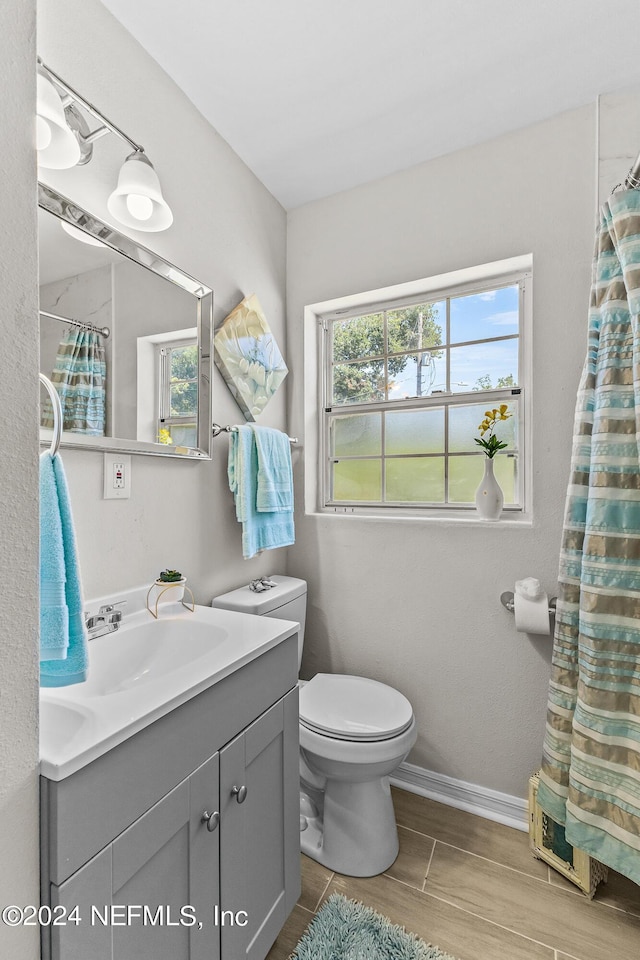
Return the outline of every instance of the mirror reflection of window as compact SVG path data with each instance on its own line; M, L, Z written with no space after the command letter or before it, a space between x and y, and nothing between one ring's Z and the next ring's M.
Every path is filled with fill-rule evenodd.
M157 443L166 446L193 447L197 445L198 377L198 350L197 329L192 327L153 333L137 338L135 379L137 388L136 409L137 419L136 436L138 440Z
M198 355L197 340L190 340L165 343L158 348L158 374L159 392L157 441L161 443L180 446L196 446L197 434L198 366Z

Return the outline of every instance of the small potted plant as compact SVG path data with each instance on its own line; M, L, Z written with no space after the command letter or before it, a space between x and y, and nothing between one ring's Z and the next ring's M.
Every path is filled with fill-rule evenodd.
M497 521L501 513L504 500L503 492L494 475L493 460L497 452L507 447L509 442L498 439L495 433L495 429L498 423L507 420L514 415L509 411L508 404L502 404L497 408L485 411L485 417L478 427L481 434L480 438L474 438L474 442L484 450L486 458L483 478L477 490L475 499L478 512L483 520Z
M167 569L162 571L156 581L159 584L173 584L187 581L180 572L176 570Z
M157 619L159 602L166 603L184 603L185 588L193 600L193 595L186 585L186 579L180 571L172 569L165 569L158 576L147 592L147 609ZM170 588L177 588L176 590Z

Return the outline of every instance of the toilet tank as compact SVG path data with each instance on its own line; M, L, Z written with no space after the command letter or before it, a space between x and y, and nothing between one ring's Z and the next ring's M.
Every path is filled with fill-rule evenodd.
M300 631L298 637L298 666L300 667L302 656L306 615L307 583L303 580L286 576L275 575L265 578L277 584L276 586L261 592L253 592L248 584L212 599L212 606L228 610L300 622Z

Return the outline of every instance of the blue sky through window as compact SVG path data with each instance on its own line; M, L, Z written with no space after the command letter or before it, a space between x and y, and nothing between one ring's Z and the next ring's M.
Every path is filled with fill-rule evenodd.
M508 287L462 297L452 298L450 302L450 332L452 344L474 340L518 334L519 288L516 284Z
M518 339L511 339L492 342L491 338L512 336L519 334L519 286L513 285L508 287L450 299L450 390L456 393L499 386L499 381L511 376L514 386L518 381ZM389 399L397 399L428 395L432 392L446 390L446 352L436 350L423 353L420 373L416 356L408 357L403 370L391 378ZM440 309L438 319L442 321L444 341L444 309ZM483 342L461 347L456 344L479 340Z

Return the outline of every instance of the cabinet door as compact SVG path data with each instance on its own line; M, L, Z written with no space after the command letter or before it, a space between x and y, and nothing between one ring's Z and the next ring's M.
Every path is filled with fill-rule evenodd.
M51 960L112 960L112 946L111 929L97 921L93 911L111 903L112 850L110 845L95 856L60 886L51 885L51 907L64 906L68 916L76 905L79 923L68 922L64 925L43 928L42 957L48 957L45 936L50 933Z
M217 903L219 884L219 829L212 820L210 831L202 820L205 810L210 814L217 811L218 784L218 754L199 768L113 842L112 903L148 908L150 914L113 927L113 960L216 960L219 956L219 933L213 922L213 904Z
M219 792L218 759L216 754L148 811L109 846L59 887L52 887L52 904L80 905L81 926L52 930L52 960L185 960L219 960L219 930L214 921L213 910L219 896L219 830L214 819L203 823L203 813L216 813Z
M300 889L298 720L298 692L296 688L279 701L220 752L221 856L221 895L219 919L223 960L263 960L298 898Z

